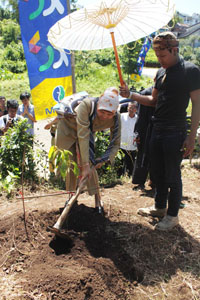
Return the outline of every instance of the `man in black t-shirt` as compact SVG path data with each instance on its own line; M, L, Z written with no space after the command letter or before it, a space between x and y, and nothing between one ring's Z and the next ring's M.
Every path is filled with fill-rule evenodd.
M126 85L120 87L120 94L124 97L130 98L144 105L151 106L155 106L155 112L153 120L153 129L150 144L150 149L151 165L156 187L155 205L151 207L138 209L138 214L145 216L151 215L152 216L165 217L156 225L156 229L163 230L170 230L179 223L178 218L178 213L182 196L182 183L180 166L183 157L186 157L192 153L194 148L196 133L199 124L200 116L200 69L192 63L184 61L179 55L178 50L179 43L175 35L170 32L164 32L156 36L153 41L153 48L161 67L158 71L156 76L155 83L151 96L143 96L130 91ZM191 128L190 132L186 137L186 109L189 102L190 98L192 103Z

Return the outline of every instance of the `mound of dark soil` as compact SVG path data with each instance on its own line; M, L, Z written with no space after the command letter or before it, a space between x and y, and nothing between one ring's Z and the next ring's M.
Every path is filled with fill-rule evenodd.
M0 292L5 300L70 300L104 299L115 300L143 300L156 299L185 300L198 299L200 287L200 263L199 218L200 214L198 193L199 189L199 172L195 171L192 176L186 178L185 183L184 197L186 206L180 213L180 225L168 233L156 231L152 228L159 219L144 218L136 214L138 207L151 205L153 201L153 194L151 190L139 191L133 191L130 183L103 190L103 197L105 204L105 216L98 214L91 206L91 198L85 193L81 195L78 204L74 206L63 229L69 235L66 240L53 235L47 228L53 226L59 217L59 207L65 203L65 196L59 195L54 197L38 198L25 202L26 212L26 219L24 219L21 201L2 203L1 208L0 233Z

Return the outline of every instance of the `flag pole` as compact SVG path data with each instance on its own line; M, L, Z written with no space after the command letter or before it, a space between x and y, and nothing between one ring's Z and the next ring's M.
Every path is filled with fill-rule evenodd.
M74 54L75 53L71 52L71 62L72 78L72 87L73 93L76 93L76 88L75 73L75 59ZM71 13L70 2L71 1L67 0L67 6L68 14L70 14Z

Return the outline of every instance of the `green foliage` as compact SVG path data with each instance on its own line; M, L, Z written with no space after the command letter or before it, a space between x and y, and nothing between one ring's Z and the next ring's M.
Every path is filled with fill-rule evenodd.
M106 49L98 50L94 51L94 61L102 66L106 66L110 64L115 64L115 57L113 49L112 48L110 49Z
M119 86L119 82L117 70L112 67L112 65L107 65L109 66L103 67L96 63L91 63L89 66L90 70L89 68L88 74L87 76L79 77L77 75L79 72L76 67L75 73L76 75L76 84L77 92L86 90L91 96L97 96L101 95L104 90L108 87L110 86L114 86L118 87Z
M18 61L6 60L1 62L0 68L9 72L12 72L14 74L23 73L26 69L26 65L25 61ZM1 76L1 71L0 74Z
M8 170L8 174L4 179L0 173L0 191L5 191L7 193L7 197L10 197L11 196L14 189L17 184L18 180L19 180L19 176L9 171Z
M0 88L0 93L1 95L5 95L7 99L19 99L19 96L22 91L27 91L30 89L29 84L28 76L27 72L19 74L11 73L13 72L8 71L5 69L0 68L0 77L1 81Z
M176 11L172 20L170 20L169 24L168 22L168 27L171 28L171 31L177 23L179 23L183 24L184 22L183 18L180 17L177 13Z
M8 19L10 20L5 20L5 19L1 22L0 26L0 30L2 35L2 42L4 47L5 47L12 42L17 43L18 43L18 38L20 35L20 28L19 24L17 24L14 20Z
M16 44L16 43L12 41L9 45L7 45L5 49L3 55L4 53L4 57L3 57L5 60L9 59L7 60L17 61L15 60L20 60L24 62L26 61L24 61L25 59L23 49L22 43L20 42Z
M12 13L12 18L16 19L18 22L19 24L19 19L18 4L18 0L2 0L3 4L6 5L6 9L9 9Z
M7 196L9 197L17 184L18 184L22 174L24 179L29 182L38 181L36 170L36 164L34 160L33 153L33 140L31 136L25 131L31 126L27 124L27 120L25 118L24 120L20 120L11 128L0 138L1 147L0 148L0 190L3 190L7 192Z
M30 125L27 124L27 120L26 119L22 120L18 120L13 127L8 129L8 130L0 139L1 146L0 149L0 174L3 179L8 176L10 172L17 176L21 175L23 167L22 168L23 160L23 156L25 151L24 172L24 178L28 180L32 180L36 179L35 165L33 157L33 143L32 139L28 133L26 132Z
M13 20L6 20L4 19L0 24L0 30L2 37L0 41L1 54L0 59L0 77L2 77L1 74L3 71L7 71L11 72L15 74L19 73L23 73L26 69L26 65L23 48L22 43L19 39L20 33L20 28L18 24Z
M76 162L72 161L70 157L72 156L72 153L70 151L66 150L62 150L55 146L53 146L50 148L49 155L49 169L52 174L56 169L57 169L64 180L66 178L66 174L70 172L71 169L75 175L78 176L79 174L79 170Z
M120 60L122 64L122 68L124 73L129 75L133 73L137 73L137 60L142 47L143 41L144 40L138 40L140 41L128 43L127 45L124 45L122 49L123 49L121 53L120 51Z
M155 68L159 68L160 66L160 65L155 54L154 50L151 47L147 53L145 61L145 66L148 67Z
M101 168L97 170L99 176L99 180L100 184L107 185L109 185L118 182L120 177L118 172L121 167L122 169L123 161L123 153L119 150L115 158L115 160L114 165L106 164L104 164ZM109 144L109 132L105 132L101 131L103 132L97 132L95 138L95 154L96 158L98 158L102 156L105 152Z
M0 8L0 21L2 21L4 19L13 19L14 17L13 12L6 8L7 9L5 9L1 7Z
M200 49L195 45L199 45L200 41L200 36L195 34L180 40L180 55L182 55L183 56L185 60L190 61L199 66L200 66Z

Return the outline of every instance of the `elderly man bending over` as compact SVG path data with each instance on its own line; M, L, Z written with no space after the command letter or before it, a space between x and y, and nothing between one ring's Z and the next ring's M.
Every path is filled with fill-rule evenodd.
M100 198L98 177L96 169L101 167L106 162L113 162L115 156L120 146L120 136L121 130L120 115L117 111L119 103L118 96L119 95L118 90L114 87L110 87L98 98L86 98L75 108L76 118L71 118L67 117L59 121L56 136L55 144L61 149L65 149L71 151L73 155L73 160L77 162L77 145L79 149L82 180L89 176L88 185L87 183L89 195L95 195L95 206L99 212L102 210L102 203ZM106 151L101 158L95 158L94 147L94 132L110 129L110 143ZM66 191L75 191L77 184L76 178L72 171L66 176ZM91 165L96 167L91 170Z

